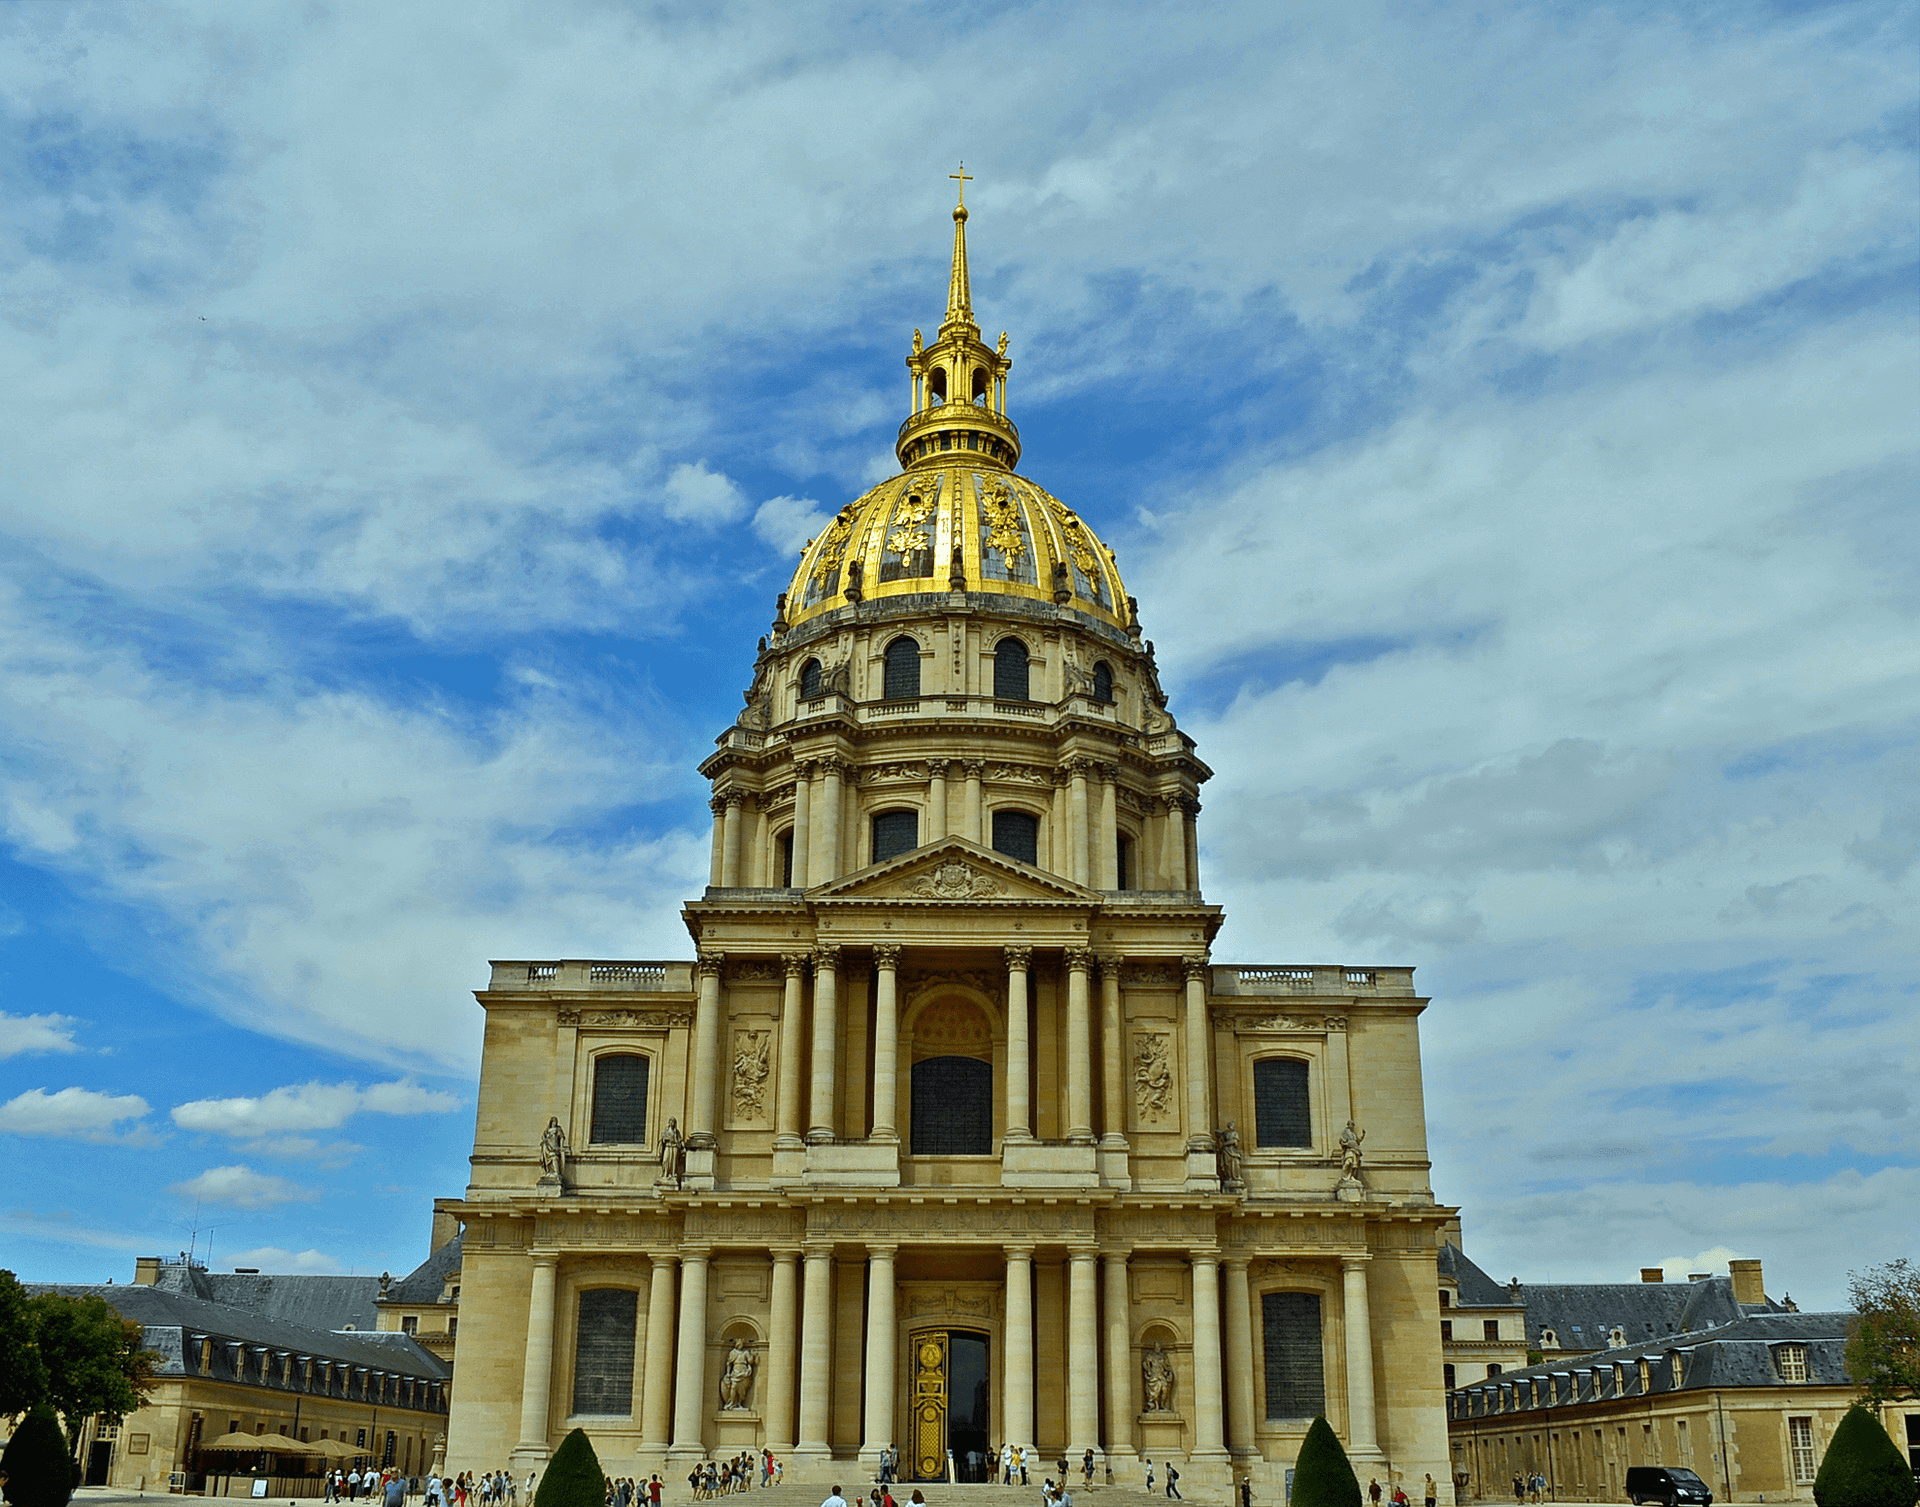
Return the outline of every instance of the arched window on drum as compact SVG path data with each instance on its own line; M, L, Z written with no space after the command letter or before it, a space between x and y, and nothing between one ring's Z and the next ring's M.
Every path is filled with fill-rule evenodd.
M997 810L992 814L991 831L991 846L996 851L1037 867L1039 820L1034 814L1017 810Z
M1092 685L1092 696L1094 700L1104 703L1111 703L1114 699L1114 677L1110 664L1104 661L1099 661L1093 666Z
M1009 636L1000 640L995 648L994 679L994 695L997 700L1010 701L1025 701L1030 699L1030 658L1027 645L1017 637Z
M809 658L803 665L800 673L799 692L802 699L813 699L823 694L822 668L818 658Z
M903 635L889 643L884 651L883 696L888 701L917 699L921 692L921 655L919 642L911 636Z

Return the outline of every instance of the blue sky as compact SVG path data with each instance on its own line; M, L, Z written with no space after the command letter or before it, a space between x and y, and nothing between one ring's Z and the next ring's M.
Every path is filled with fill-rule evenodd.
M707 810L693 765L732 713L798 543L891 464L910 329L939 321L954 161L970 170L976 308L1009 334L1027 468L1115 544L1184 722L1217 772L1201 820L1205 883L1230 911L1221 959L1418 964L1436 1191L1463 1206L1470 1251L1499 1276L1598 1280L1761 1256L1773 1292L1833 1305L1848 1267L1913 1251L1920 1215L1920 955L1920 469L1916 129L1920 18L1912 4L1610 6L637 6L0 7L0 1155L0 1261L35 1279L98 1280L197 1237L219 1266L403 1272L424 1255L428 1199L463 1187L487 957L684 955L677 903L704 882Z

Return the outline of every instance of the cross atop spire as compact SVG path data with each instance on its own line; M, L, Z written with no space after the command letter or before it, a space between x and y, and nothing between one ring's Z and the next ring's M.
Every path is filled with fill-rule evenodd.
M964 186L973 176L965 174L963 161L959 172L947 176L958 181L959 201L953 213L955 233L948 306L942 326L942 335L951 327L964 327L977 333L971 306L970 284L965 237L965 225L969 214L964 204Z

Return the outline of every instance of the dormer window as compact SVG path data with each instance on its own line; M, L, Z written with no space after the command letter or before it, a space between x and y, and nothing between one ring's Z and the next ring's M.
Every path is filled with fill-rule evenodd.
M1558 1343L1556 1331L1551 1328L1543 1328L1540 1332L1540 1345L1543 1350L1557 1348Z
M1806 1346L1798 1344L1785 1344L1775 1347L1774 1356L1777 1373L1782 1382L1804 1382L1808 1380Z
M1676 1389L1680 1388L1683 1383L1683 1358L1679 1352L1674 1352L1669 1356L1671 1386Z

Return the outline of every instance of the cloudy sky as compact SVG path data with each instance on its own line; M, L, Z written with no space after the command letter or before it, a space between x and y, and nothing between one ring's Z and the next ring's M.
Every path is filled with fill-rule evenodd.
M1229 909L1224 960L1418 964L1436 1191L1463 1206L1470 1251L1499 1277L1590 1281L1758 1255L1775 1296L1836 1304L1849 1267L1915 1250L1920 1204L1920 584L1915 5L1695 4L1666 6L886 5L8 5L0 13L0 1193L0 1261L35 1279L99 1280L194 1240L220 1266L403 1272L425 1255L428 1199L463 1187L487 957L685 955L676 903L704 882L707 813L694 764L732 713L797 544L891 465L910 331L940 318L954 162L966 159L979 316L1009 330L1027 467L1116 545L1184 721L1217 771L1201 822L1206 885Z

